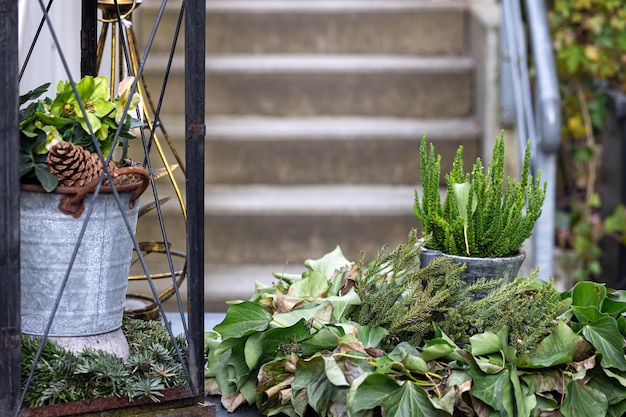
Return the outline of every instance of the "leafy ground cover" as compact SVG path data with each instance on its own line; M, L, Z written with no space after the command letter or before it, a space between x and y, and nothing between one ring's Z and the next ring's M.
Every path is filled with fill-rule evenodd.
M486 290L482 281L474 287L462 287L459 266L443 260L420 269L417 255L423 243L412 232L407 243L390 251L383 249L371 263L347 261L339 248L317 260L305 261L305 271L299 275L276 274L276 282L268 287L258 284L250 300L232 302L223 321L205 336L207 353L206 388L209 393L222 395L222 404L231 412L244 403L256 405L263 415L373 416L622 416L626 411L626 360L624 349L626 294L592 282L580 282L569 291L559 293L552 284L538 281L533 276L491 289L490 295L479 300L473 294ZM391 314L367 314L378 302Z

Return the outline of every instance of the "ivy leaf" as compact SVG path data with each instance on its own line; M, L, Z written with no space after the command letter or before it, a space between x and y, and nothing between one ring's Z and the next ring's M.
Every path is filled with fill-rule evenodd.
M457 350L459 348L454 344L449 341L443 338L437 338L426 341L421 350L420 356L423 360L427 362L433 360L441 358Z
M323 356L325 373L327 378L333 385L341 387L341 386L348 388L349 384L342 370L337 363L336 359L332 356Z
M577 334L563 321L559 321L557 325L547 337L542 340L536 352L530 357L527 355L518 359L517 364L519 367L530 368L538 368L549 367L560 364L568 363L573 360L573 355L580 343L583 343L583 338Z
M338 245L333 251L326 254L317 260L307 259L303 264L312 271L320 273L328 280L332 279L335 273L342 268L352 264L343 254L341 249Z
M470 339L471 348L472 355L477 356L485 355L502 351L502 344L500 338L495 334L491 332L484 332L471 336Z
M258 331L263 331L267 329L272 318L272 315L260 305L249 301L245 301L237 304L230 305L223 321L214 327L214 331L220 334L223 340L234 338L240 338L251 334Z
M571 291L572 301L572 306L587 307L592 306L601 309L603 300L605 299L607 294L606 287L600 284L587 281L582 282L578 282Z
M380 344L388 334L388 330L383 327L379 326L374 327L368 325L364 326L359 326L357 330L357 338L362 344L364 348L374 347L378 347Z
M299 308L286 313L276 314L273 316L273 320L270 327L288 327L292 326L301 320L309 321L312 319L317 319L322 321L329 322L332 314L332 305L325 301L318 305L312 304L307 305L306 308Z
M607 414L608 406L608 401L605 395L601 392L593 388L588 385L584 384L583 380L578 379L568 383L566 387L567 394L560 408L560 412L566 417L576 417L599 416L603 416Z
M425 391L412 381L406 381L399 383L388 375L380 374L368 374L355 391L349 394L348 407L349 415L356 415L363 410L372 410L381 405L384 417L436 417L440 415L438 410L434 407Z
M331 405L334 396L339 388L331 383L328 379L325 372L325 361L320 357L316 357L309 360L298 360L296 367L295 377L292 383L292 389L294 393L306 389L306 396L311 407L320 415L326 415L325 412Z
M470 391L471 394L485 403L491 406L503 416L514 417L515 403L513 387L508 369L503 369L499 374L485 374L473 367L470 371L473 379L473 385Z
M624 356L623 349L624 340L619 331L616 321L609 317L604 317L591 323L583 327L582 331L585 338L593 345L596 350L602 354L601 364L605 368L615 368L626 372L626 360Z
M287 296L308 300L316 299L324 296L330 287L330 283L326 277L326 276L319 272L315 271L311 271L308 275L308 277L299 281L294 282L289 288Z
M330 303L333 307L332 313L334 321L341 321L348 315L351 310L353 306L361 304L361 300L360 297L353 288L346 294L342 296L330 296L326 298L326 301Z
M288 354L292 352L297 353L300 349L300 342L310 337L310 330L306 327L306 321L302 320L294 325L286 328L273 328L263 332L259 340L261 347L261 355L259 359L259 363L264 363L273 359L278 355L283 354Z

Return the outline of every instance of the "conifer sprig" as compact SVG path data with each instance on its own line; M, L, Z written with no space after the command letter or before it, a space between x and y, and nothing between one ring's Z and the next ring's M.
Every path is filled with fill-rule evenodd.
M493 155L485 174L480 157L475 161L471 174L463 170L463 146L459 147L455 156L452 170L444 176L447 188L445 200L442 205L439 192L441 174L440 169L440 155L435 156L434 146L427 147L425 135L422 139L420 149L421 175L423 190L421 199L416 189L415 195L414 212L422 227L423 234L430 236L429 247L451 255L478 257L502 257L516 254L530 235L541 213L547 185L541 182L541 174L539 170L534 178L530 173L530 142L527 143L520 180L510 178L504 179L504 135L503 130L497 139L493 151ZM460 184L470 190L462 194L458 192Z
M381 326L387 329L389 333L382 347L391 348L401 341L408 341L417 346L427 335L432 335L434 323L442 319L450 307L466 297L474 298L473 294L488 292L500 284L499 280L488 281L480 280L469 287L460 277L465 265L453 262L450 258L439 258L430 263L426 268L420 268L419 255L423 248L423 241L417 238L417 230L410 231L408 242L390 251L383 247L374 260L366 265L362 257L358 263L359 271L356 281L357 291L362 301L351 314L351 319L363 325Z

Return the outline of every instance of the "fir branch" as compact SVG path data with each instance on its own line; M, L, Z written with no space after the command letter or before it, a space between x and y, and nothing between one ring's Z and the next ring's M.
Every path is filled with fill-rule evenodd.
M468 294L472 297L475 292L494 288L498 283L481 281L467 288L460 277L465 266L443 257L435 260L423 269L419 266L419 254L422 250L423 242L418 239L416 230L412 230L407 242L390 251L385 248L379 252L374 260L365 266L363 256L359 262L359 273L356 280L356 288L362 303L351 312L351 319L363 325L386 327L389 333L382 348L389 348L402 341L408 341L416 345L433 331L432 323L442 319L450 308Z
M509 345L517 349L518 355L533 352L538 346L539 342L553 330L557 322L556 318L561 310L563 303L556 288L551 284L538 282L532 274L530 278L519 278L492 291L481 299L466 298L449 310L437 324L450 338L461 345L468 343L471 336L485 331L497 332L505 327L509 327Z

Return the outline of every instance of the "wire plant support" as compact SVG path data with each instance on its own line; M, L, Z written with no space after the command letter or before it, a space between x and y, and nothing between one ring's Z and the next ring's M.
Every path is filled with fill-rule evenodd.
M132 14L141 4L142 0L82 0L81 75L97 75L105 54L105 40L111 28L111 64L110 79L112 97L115 81L129 75L135 76L129 97L138 92L143 98L138 116L144 120L145 127L139 131L145 157L143 164L150 174L154 200L145 210L157 210L163 242L168 242L161 206L168 198L159 197L155 181L166 176L174 189L186 227L187 244L186 252L172 250L167 243L138 242L126 220L126 232L131 236L136 256L144 274L133 278L147 281L154 299L150 308L157 310L165 318L164 300L175 295L188 346L187 362L168 321L164 320L188 383L188 388L173 393L172 400L190 399L193 404L203 401L204 357L204 316L203 312L204 276L203 250L204 246L204 91L205 3L200 0L188 0L182 2L167 69L156 105L152 99L143 73L144 67L167 3L163 1L141 58L132 23ZM3 347L0 357L0 372L9 377L0 379L0 415L15 416L19 414L66 284L93 207L88 208L70 264L56 298L56 302L27 380L20 381L20 266L19 159L18 108L19 82L43 28L48 27L82 112L86 116L85 104L81 102L53 22L48 13L55 6L51 0L46 4L38 0L43 16L23 68L18 73L18 2L14 0L0 0L0 21L3 27L0 45L1 64L6 78L0 88L0 95L5 105L0 117L0 125L6 145L0 156L2 213L0 249L0 267L5 273L0 299L0 341ZM183 19L185 24L185 135L186 161L180 158L159 116L171 64ZM169 273L151 274L145 256L154 251L166 253ZM97 138L88 122L91 137L105 170L93 192L97 199L106 176L112 185L113 180L106 163L113 156L101 154ZM186 202L173 174L177 166L186 177ZM188 314L185 318L179 287L186 278L188 289ZM171 278L171 286L159 294L153 281L157 278ZM162 136L178 164L170 165L161 140ZM150 154L153 147L165 168L154 168ZM102 13L100 38L95 40L98 7ZM177 271L172 260L176 256L184 259L184 267ZM119 209L124 209L117 191L113 185L112 191ZM130 101L125 104L123 118L129 110ZM112 408L125 407L112 400ZM122 127L116 133L116 142ZM127 401L128 406L136 405Z

